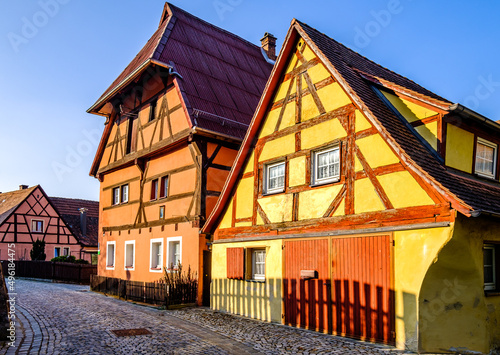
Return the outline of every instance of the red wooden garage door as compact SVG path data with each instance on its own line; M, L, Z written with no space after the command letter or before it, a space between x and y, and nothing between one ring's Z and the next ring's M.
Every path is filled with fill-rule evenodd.
M328 317L330 314L330 325L331 323L331 313L329 309L331 304L329 279L328 251L329 247L329 239L316 240L286 241L284 250L285 264L284 276L285 316L285 323L289 325L302 327L319 331L328 330ZM317 271L317 278L311 279L301 279L301 270L308 271Z
M284 246L284 292L285 324L358 338L386 343L394 343L394 296L391 287L391 236L369 236L365 237L335 238L331 240L331 254L329 258L329 239L285 241ZM303 279L300 274L305 275L315 270L317 278L312 279Z
M364 237L332 239L332 274L333 302L332 306L333 316L333 329L335 333L379 342L394 343L394 295L391 289L391 257L390 236L370 236Z

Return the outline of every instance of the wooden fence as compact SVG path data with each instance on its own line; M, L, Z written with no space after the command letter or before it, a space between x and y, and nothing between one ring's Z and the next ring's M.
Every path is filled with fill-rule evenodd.
M90 284L91 275L97 274L97 265L67 263L44 261L30 261L24 260L22 261L14 261L15 265L15 277L21 277L47 279L69 282L73 282L81 284ZM8 267L9 261L1 261L4 275L8 277Z
M196 303L197 293L197 283L177 285L171 288L167 283L155 282L150 282L132 281L96 275L92 275L90 283L91 290L119 297L127 300L165 306Z

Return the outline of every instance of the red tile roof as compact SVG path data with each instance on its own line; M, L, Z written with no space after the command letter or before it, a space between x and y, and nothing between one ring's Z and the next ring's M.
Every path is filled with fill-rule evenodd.
M238 138L243 138L273 65L267 62L261 52L261 48L231 33L206 22L170 4L166 3L160 26L140 52L105 92L89 112L96 112L95 109L111 99L114 90L149 60L156 60L173 67L182 77L179 81L183 87L188 106L193 109L191 113L192 125L198 127Z

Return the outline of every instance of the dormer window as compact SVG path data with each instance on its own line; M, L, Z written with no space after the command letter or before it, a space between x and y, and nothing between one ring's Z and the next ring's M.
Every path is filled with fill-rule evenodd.
M496 170L497 145L478 137L476 146L475 169L475 173L481 176L491 178L495 178Z

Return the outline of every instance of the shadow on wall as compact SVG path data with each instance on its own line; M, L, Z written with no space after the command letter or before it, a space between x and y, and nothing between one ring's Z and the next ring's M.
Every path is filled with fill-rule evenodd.
M494 341L489 334L499 334L500 328L497 320L498 312L492 304L488 307L483 288L482 259L482 237L464 230L457 224L454 236L440 252L437 260L429 269L422 284L419 299L419 351L434 352L460 349L488 353Z
M260 282L224 279L214 279L212 283L212 308L266 321L271 321L308 329L360 339L391 344L395 344L395 292L382 287L350 280L338 280L312 279L308 280L286 279L269 279L264 282ZM414 312L416 301L415 295L404 294L404 307L411 307L409 313L415 319ZM284 289L284 317L282 320L281 284ZM401 319L405 320L412 317L401 315Z

